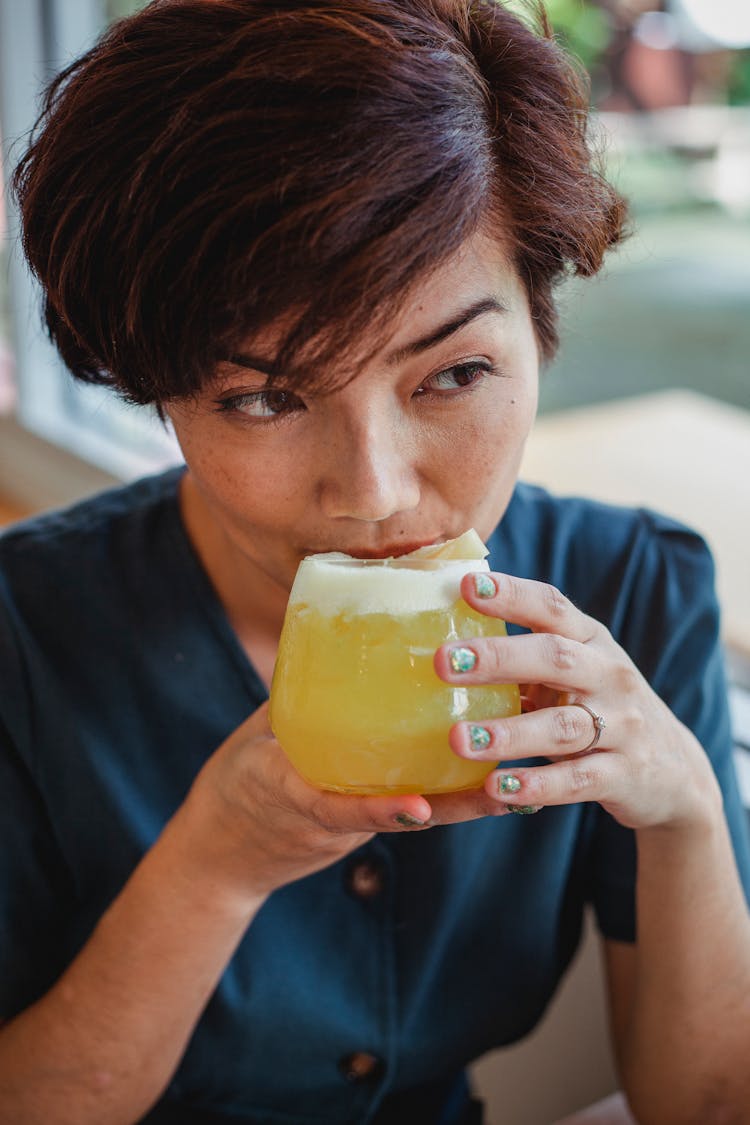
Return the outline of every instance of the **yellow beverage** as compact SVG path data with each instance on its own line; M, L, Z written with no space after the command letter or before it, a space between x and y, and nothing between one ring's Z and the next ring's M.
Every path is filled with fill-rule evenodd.
M271 723L275 736L298 771L315 786L351 793L435 793L478 787L494 764L460 759L449 748L447 737L450 724L461 719L478 720L518 713L521 707L517 685L470 687L450 685L439 679L432 668L435 650L445 641L506 634L503 621L473 612L457 592L462 574L488 567L479 560L361 562L313 556L302 563L292 592L280 643L271 696Z

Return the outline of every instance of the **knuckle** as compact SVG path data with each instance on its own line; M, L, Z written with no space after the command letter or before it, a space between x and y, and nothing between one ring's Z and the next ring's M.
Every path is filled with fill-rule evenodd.
M548 769L542 768L536 771L530 771L523 777L523 799L522 804L533 805L543 805L552 795L552 778Z
M593 617L587 616L586 618L589 634L589 642L594 644L606 642L615 643L611 633L608 627Z
M572 766L570 777L570 787L572 792L578 795L588 794L597 790L600 782L600 776L598 770L585 764L581 764Z
M340 829L331 816L330 804L322 793L312 801L307 810L308 818L320 829L330 834L336 834Z
M242 778L242 787L248 804L252 807L260 803L276 811L288 814L301 815L304 811L295 792L295 775L291 773L285 759L281 756L267 763L266 770L260 774L248 775Z
M520 582L514 577L510 575L504 574L502 580L502 589L503 599L505 603L512 607L523 602L523 588Z
M640 745L643 739L643 735L648 731L650 725L642 709L629 699L623 706L622 713L618 723L627 733L629 739Z
M477 639L470 642L472 647L476 647L479 654L480 667L484 674L499 680L502 676L505 663L502 653L504 646L502 638L497 638L490 641Z
M560 671L568 671L574 668L576 661L576 650L574 644L563 637L552 635L548 635L547 641L548 655L550 662L554 668Z
M542 586L542 594L546 610L550 617L554 619L560 619L567 615L570 605L568 600L556 586L545 582Z
M497 720L489 723L492 733L492 741L489 749L494 752L497 751L505 753L516 743L516 732L513 724L502 720Z
M584 735L583 724L578 714L579 708L561 708L553 714L553 739L556 744L567 747L580 744ZM587 717L584 712L582 717Z
M355 813L351 818L352 823L349 829L367 833L379 833L385 830L393 831L396 826L406 828L405 824L399 822L390 811L386 812L381 805L382 797L365 797L363 798L355 798L357 802ZM418 826L409 824L409 830L413 830Z
M622 697L626 697L633 693L639 685L640 681L640 675L637 669L629 661L618 664L615 674L615 684L616 688Z

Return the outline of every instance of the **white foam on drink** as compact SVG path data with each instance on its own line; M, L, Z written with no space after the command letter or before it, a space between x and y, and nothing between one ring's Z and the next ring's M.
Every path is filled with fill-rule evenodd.
M307 556L300 564L290 596L289 606L302 603L312 606L324 615L385 613L403 615L450 608L460 597L460 581L464 574L490 570L486 560L472 559L429 560L387 560L383 562L355 560L346 554L332 553L324 555Z

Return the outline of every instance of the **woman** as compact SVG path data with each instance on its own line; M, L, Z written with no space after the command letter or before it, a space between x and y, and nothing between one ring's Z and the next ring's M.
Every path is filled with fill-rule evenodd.
M2 540L2 782L4 787L3 956L0 1123L53 1123L456 1122L477 1119L462 1073L471 1058L525 1034L539 1018L576 947L585 902L594 902L604 943L613 1032L624 1088L638 1120L662 1124L746 1121L750 1087L745 1060L750 954L746 900L750 865L731 759L710 557L696 535L657 516L556 499L516 482L521 453L535 413L539 366L556 348L553 285L569 270L590 275L622 233L623 203L590 167L581 83L556 46L491 0L310 0L170 0L123 21L52 86L36 137L16 176L28 258L44 286L48 327L73 373L155 406L172 421L188 466L14 529ZM516 623L515 636L470 643L469 665L438 649L434 666L447 683L527 683L525 715L449 732L455 754L507 763L478 792L367 798L316 792L295 773L269 731L265 700L290 584L304 554L335 549L377 557L457 535L472 525L490 542L493 584L461 586L472 607Z

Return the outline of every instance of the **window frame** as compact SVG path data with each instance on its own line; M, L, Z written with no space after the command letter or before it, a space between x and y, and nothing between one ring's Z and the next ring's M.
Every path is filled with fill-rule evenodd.
M8 282L10 291L12 344L16 366L17 402L15 418L2 418L0 428L20 455L24 432L32 436L29 446L36 458L42 456L43 442L53 447L50 458L60 471L60 449L94 469L93 479L126 480L179 463L182 459L174 436L149 409L127 406L106 388L84 385L73 381L45 332L42 321L40 288L29 272L21 251L18 214L5 184L8 233ZM3 167L6 181L37 115L41 90L56 72L86 49L106 25L103 0L0 0L0 109L3 143ZM13 493L15 480L7 482L8 491Z

